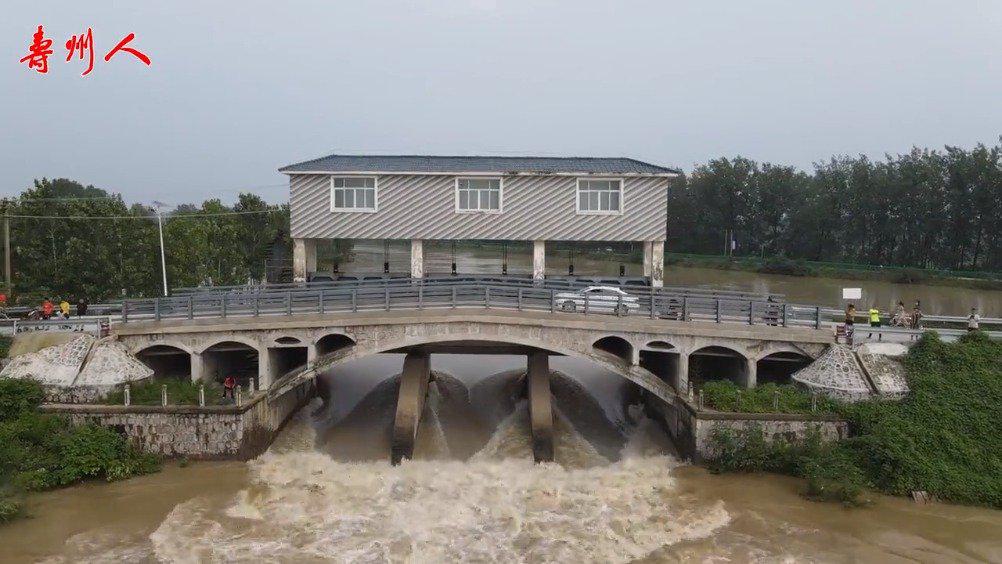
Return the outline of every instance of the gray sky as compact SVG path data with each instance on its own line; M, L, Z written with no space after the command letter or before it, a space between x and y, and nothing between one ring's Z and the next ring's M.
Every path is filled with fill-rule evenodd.
M288 198L278 166L330 153L623 155L686 169L714 157L736 155L804 167L837 153L902 153L914 145L935 147L996 142L1002 130L1002 2L852 1L619 2L522 0L184 2L6 2L0 20L0 192L14 195L37 177L68 177L124 194L128 201L198 202L214 196L231 202L242 187L276 203ZM54 41L49 73L41 76L19 63L39 23ZM65 62L65 40L93 27L96 68L84 78L85 61ZM130 31L137 35L133 44L153 59L150 68L124 53L105 63L102 56Z

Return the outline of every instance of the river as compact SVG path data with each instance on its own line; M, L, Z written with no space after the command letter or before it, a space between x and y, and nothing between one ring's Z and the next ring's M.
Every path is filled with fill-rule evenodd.
M841 307L842 288L862 288L864 297L856 304L861 311L875 305L884 312L892 311L899 300L910 309L916 300L920 300L925 314L965 316L976 306L982 316L1002 317L1002 291L973 289L942 285L902 284L884 281L805 277L765 274L743 271L667 265L664 278L667 286L694 286L782 294L792 303ZM428 241L424 251L424 268L429 275L450 273L452 261L461 273L499 275L506 263L508 273L514 275L531 275L531 245L526 242L481 242L478 246L462 245L453 249L450 243ZM621 265L626 276L640 276L644 273L636 249L625 243L577 244L590 252L572 252L557 244L547 246L546 261L548 275L565 275L573 262L575 274L593 276L618 276ZM343 261L338 263L340 273L379 273L386 262L392 272L409 272L409 246L404 241L395 241L387 245L372 241L357 241L342 251ZM319 266L321 270L332 270L334 261L330 250L321 246Z
M29 509L33 517L0 527L0 562L186 562L209 561L274 562L673 562L902 561L945 562L1002 560L1002 511L940 504L919 506L905 499L878 496L870 508L854 509L802 499L800 481L772 475L715 475L679 461L667 436L631 404L633 386L580 360L553 358L555 404L557 408L556 463L533 465L525 404L516 395L518 370L525 360L509 356L435 355L432 362L435 373L413 460L393 468L388 462L388 426L393 410L394 382L386 378L400 369L400 355L385 355L352 363L325 377L334 401L323 407L319 399L296 415L266 454L249 462L192 463L183 468L172 462L161 473L112 484L92 483L32 496Z

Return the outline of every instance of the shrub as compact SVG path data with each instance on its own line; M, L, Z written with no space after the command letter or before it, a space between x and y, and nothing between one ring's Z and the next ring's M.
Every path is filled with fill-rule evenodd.
M782 257L774 257L766 259L758 269L759 272L771 274L778 274L794 276L809 276L813 274L813 270L802 261L797 261Z
M7 358L9 354L10 348L13 342L13 338L6 336L0 336L0 358Z
M0 380L0 422L18 418L22 413L33 410L41 404L44 398L44 392L42 387L36 380L4 378Z
M805 414L812 413L812 399L810 394L793 385L780 385L769 383L749 389L742 388L727 379L723 381L708 381L701 387L705 406L719 411L751 413L798 413ZM817 413L837 413L838 403L820 395L817 399Z
M137 405L162 405L162 386L167 385L168 404L173 405L198 405L198 393L200 384L188 380L174 379L150 379L130 385L130 395L131 403ZM222 397L223 389L217 382L204 382L206 405L218 405L224 403ZM124 389L117 388L100 401L112 405L119 405L124 403Z

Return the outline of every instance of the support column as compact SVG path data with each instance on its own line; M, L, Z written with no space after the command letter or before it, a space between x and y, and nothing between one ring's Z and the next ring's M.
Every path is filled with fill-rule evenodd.
M206 375L205 365L201 354L197 353L190 353L190 378L193 383L202 382Z
M675 373L672 377L672 384L678 394L684 397L687 395L689 383L689 357L688 353L679 353L676 365L676 369Z
M757 384L757 361L752 358L747 359L743 376L743 383L746 388L754 388Z
M533 240L533 269L532 273L534 282L538 281L542 282L545 278L545 240Z
M277 361L273 359L273 355L282 354L277 350L265 347L258 350L258 376L257 381L259 390L266 390L270 388L275 375Z
M652 242L650 241L643 241L643 276L649 278L651 275L651 264L652 252L651 254Z
M423 278L423 240L413 239L411 241L411 278L415 279L419 279Z
M316 272L317 262L316 241L311 239L295 238L293 241L293 278L295 282L303 282L307 281L309 273Z
M422 353L409 353L405 358L401 375L392 434L391 453L391 464L398 465L402 459L412 457L420 421L428 390L430 375L430 358L428 354Z
M664 267L664 241L653 241L651 245L651 285L654 287L663 287Z
M307 346L307 365L308 369L312 369L315 365L317 359L319 355L318 345L315 343L309 343Z
M542 352L533 352L528 355L527 370L527 383L533 454L535 462L549 462L554 460L553 421L550 385L550 373L548 361L548 353Z

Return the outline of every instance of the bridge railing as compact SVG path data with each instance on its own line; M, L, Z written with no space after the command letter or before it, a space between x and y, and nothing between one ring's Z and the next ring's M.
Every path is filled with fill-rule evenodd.
M443 284L371 285L260 292L205 293L123 302L122 322L139 319L195 319L243 316L311 314L366 311L409 311L440 308L480 308L553 312L571 312L586 315L631 315L678 321L696 321L758 325L820 327L822 317L819 308L793 305L771 300L739 299L665 292L646 287L619 298L600 298L575 290L508 284L451 283Z

